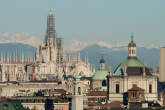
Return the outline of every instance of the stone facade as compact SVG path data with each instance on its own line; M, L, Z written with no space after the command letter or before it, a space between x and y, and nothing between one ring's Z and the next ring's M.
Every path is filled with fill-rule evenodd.
M135 85L136 85L141 88L145 90L145 99L148 101L152 101L157 100L157 78L154 76L147 77L146 75L146 77L140 76L133 76L121 77L117 77L109 76L110 80L109 84L110 86L109 91L109 95L110 101L114 101L118 100L119 101L123 101L123 93L128 92L128 90L132 88L134 84ZM117 92L116 87L117 83L119 86L119 91L120 92L116 93ZM152 86L152 91L150 94L149 87L151 84Z
M58 89L65 89L65 86L59 85L58 86L58 82L46 82L42 81L44 82L32 82L18 83L12 84L14 83L1 83L0 86L0 97L6 97L21 96L33 96L35 92L38 92L40 90Z
M1 82L12 81L16 81L20 82L29 81L30 79L30 74L28 74L26 70L26 66L29 64L32 64L32 62L1 62L0 65L0 80Z
M26 108L38 110L45 110L45 103L22 103L22 105ZM69 103L54 103L54 109L52 110L69 110Z

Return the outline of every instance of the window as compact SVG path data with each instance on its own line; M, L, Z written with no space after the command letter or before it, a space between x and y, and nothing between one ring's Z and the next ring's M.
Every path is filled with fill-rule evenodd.
M133 89L134 88L138 86L135 84L132 85Z
M142 98L142 94L140 92L139 94L139 98Z
M102 86L105 87L106 85L106 80L103 80L102 82Z
M136 92L132 92L132 97L135 98L136 98Z
M82 88L78 87L78 94L81 95L81 89Z
M75 92L75 86L74 89L74 96L75 94L76 90Z
M116 83L116 93L119 93L120 88L118 83L117 85Z
M152 93L152 86L153 85L149 84L149 93Z

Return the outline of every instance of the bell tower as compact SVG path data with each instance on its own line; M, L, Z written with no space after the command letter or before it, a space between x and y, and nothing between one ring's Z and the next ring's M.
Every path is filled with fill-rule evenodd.
M82 87L82 83L80 79L80 76L75 76L74 81L73 83L75 84L73 84L74 86L73 90L74 88L73 93L74 91L72 98L72 110L83 110L83 100Z

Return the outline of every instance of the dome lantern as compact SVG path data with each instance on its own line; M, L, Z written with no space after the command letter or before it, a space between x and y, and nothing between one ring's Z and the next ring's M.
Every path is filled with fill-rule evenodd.
M128 57L136 57L136 43L134 43L133 38L134 38L132 33L131 37L131 41L128 45Z

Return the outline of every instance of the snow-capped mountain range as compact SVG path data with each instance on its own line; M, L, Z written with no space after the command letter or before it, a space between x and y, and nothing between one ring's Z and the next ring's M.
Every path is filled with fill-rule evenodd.
M122 42L118 44L112 44L101 41L84 41L84 42L82 41L75 40L71 41L68 45L65 45L65 47L66 51L71 52L77 52L83 50L83 49L93 45L97 45L101 47L110 48L108 49L113 49L114 51L127 50L128 42ZM138 47L151 48L157 48L157 49L161 46L159 46L152 44L148 46L145 46L141 44L139 45L138 43Z
M35 36L31 35L27 33L16 33L6 32L0 35L0 43L19 43L26 44L36 47L40 44L41 40Z
M84 41L72 40L74 41L70 41L67 45L63 45L65 46L65 50L69 52L77 52L83 50L83 49L93 45L97 45L101 47L103 47L110 48L114 50L119 51L125 49L123 50L127 50L127 48L122 48L125 47L128 45L128 42L124 42L117 44L112 44L101 41L93 41L95 40L91 41L91 40ZM0 43L20 43L30 45L36 47L40 46L39 45L42 41L42 39L39 39L39 37L34 36L27 33L16 33L6 32L0 35ZM159 46L152 44L146 47L147 46L141 45L138 44L138 47L153 48L159 48Z
M66 51L66 53L76 53L80 52L80 53L83 59L84 57L87 53L89 57L89 61L98 69L99 65L99 59L103 56L105 60L106 64L106 66L111 65L114 70L117 66L119 64L127 57L127 50L128 42L116 44L112 44L101 41L82 41L74 40L69 43L64 45L64 47ZM11 33L5 33L1 35L0 36L0 51L1 53L10 52L15 50L20 52L20 55L24 50L24 53L31 55L35 55L35 51L39 44L40 44L41 40L36 37L26 33L19 33L15 34ZM146 47L142 45L137 44L137 54L138 58L148 66L151 67L157 65L155 66L159 66L159 46L153 45L148 46Z

